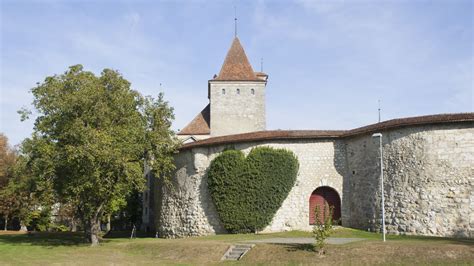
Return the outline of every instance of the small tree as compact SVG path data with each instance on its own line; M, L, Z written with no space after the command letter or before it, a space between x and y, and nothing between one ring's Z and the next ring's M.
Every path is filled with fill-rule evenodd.
M10 146L8 142L8 138L2 133L0 133L0 189L8 185L9 179L11 179L13 171L13 167L15 164L17 157L16 151Z
M4 187L0 190L0 213L3 217L4 221L4 229L6 232L8 225L8 223L11 218L13 218L13 214L16 212L18 207L17 204L18 203L16 198L14 188L11 182L6 186Z
M14 169L14 177L12 181L14 185L15 196L18 202L18 209L16 215L20 222L21 230L26 231L28 226L32 226L33 230L38 230L42 231L50 229L53 206L57 201L57 196L54 192L53 187L53 183L51 178L45 178L45 176L50 176L50 169L40 160L32 160L37 157L37 153L42 154L45 158L47 153L45 150L35 150L34 142L27 138L19 147L19 154Z
M322 211L319 206L316 206L314 211L315 223L313 226L313 235L316 241L315 245L320 256L326 253L325 247L326 243L326 239L332 234L333 230L333 222L332 218L334 210L334 206L328 207L330 206L326 203ZM321 217L321 213L322 215L324 217Z
M7 230L8 222L12 217L18 208L18 202L15 196L15 184L11 181L14 177L14 167L17 159L17 155L15 150L11 148L8 142L8 138L2 133L0 133L0 215L3 216L4 222L4 230Z
M44 216L49 218L48 211L53 203L52 183L48 180L39 178L41 176L36 173L47 173L46 168L37 169L33 171L37 166L29 164L31 154L31 143L27 140L22 143L17 151L9 147L7 137L0 133L0 215L3 215L6 230L9 221L13 218L18 218L21 226L20 230L27 231L27 227L33 219L37 219L40 213Z

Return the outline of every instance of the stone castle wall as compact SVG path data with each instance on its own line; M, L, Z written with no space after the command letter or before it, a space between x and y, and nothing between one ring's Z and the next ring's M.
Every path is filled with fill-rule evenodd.
M383 132L383 148L385 205L387 232L395 234L405 234L474 237L474 133L473 122L464 124L410 127ZM345 183L343 207L350 218L346 220L346 226L379 231L381 222L379 164L374 164L379 158L379 141L368 135L346 139L348 170Z
M334 188L341 197L342 225L367 230L379 230L380 216L379 143L369 134L354 137L302 140L287 140L238 143L231 145L224 145L201 147L181 151L176 157L177 170L170 186L157 189L163 195L155 205L161 207L157 216L157 227L161 235L169 237L180 237L212 234L225 232L221 224L207 187L207 170L212 160L226 147L231 146L248 154L252 147L267 146L292 150L299 158L300 168L295 185L269 225L263 231L270 232L289 230L310 230L309 219L309 197L317 187L326 186ZM449 236L473 236L474 220L474 195L473 191L474 179L474 127L473 122L441 125L404 127L383 132L385 175L385 199L387 229L389 233L397 233Z
M265 82L235 81L230 82L214 81L210 81L210 89L211 119L210 124L211 132L211 136L218 136L258 131L265 130L266 126L265 111ZM238 89L240 93L236 93ZM224 88L225 93L222 92ZM252 95L252 89L254 93Z
M246 143L231 145L235 148L241 150L247 155L253 147L262 146L268 146L276 148L283 148L293 151L298 158L300 166L295 185L269 225L263 232L273 232L285 230L310 230L309 221L309 198L314 189L320 186L331 186L341 195L345 159L344 154L344 145L342 141L326 140L313 141L309 140L296 140L294 141L278 141ZM160 233L169 236L191 236L224 232L207 187L207 170L211 162L226 146L222 146L198 148L182 152L176 157L177 169L172 188L166 189L169 196L164 199L162 212L167 214L161 216L159 222Z

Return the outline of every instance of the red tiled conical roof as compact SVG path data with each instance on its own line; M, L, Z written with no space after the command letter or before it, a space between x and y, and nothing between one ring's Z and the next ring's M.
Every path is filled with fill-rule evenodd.
M239 38L235 37L229 50L227 54L219 74L214 80L239 81L261 81L255 74L242 46L240 43Z

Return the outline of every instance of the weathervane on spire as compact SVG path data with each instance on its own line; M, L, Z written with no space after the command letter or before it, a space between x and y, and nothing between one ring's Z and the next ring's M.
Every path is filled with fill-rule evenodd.
M381 102L379 98L378 103L378 121L380 124L381 120L381 103L380 105Z
M234 15L235 30L235 37L237 37L237 19L236 10L236 6L234 6L234 13L235 17Z

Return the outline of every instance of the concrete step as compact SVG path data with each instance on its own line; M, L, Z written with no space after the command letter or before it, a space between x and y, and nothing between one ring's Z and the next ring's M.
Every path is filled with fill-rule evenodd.
M248 250L251 248L235 248L231 251L236 252L243 252Z
M238 244L234 246L238 248L240 247L249 248L251 248L255 245L251 244Z
M234 246L237 248L251 248L255 245L253 244L238 244Z
M221 261L224 260L240 260L251 248L255 246L254 244L241 244L237 245L231 245L224 255L221 259Z
M245 250L253 248L251 247L244 247L240 246L236 246L235 245L234 250Z

